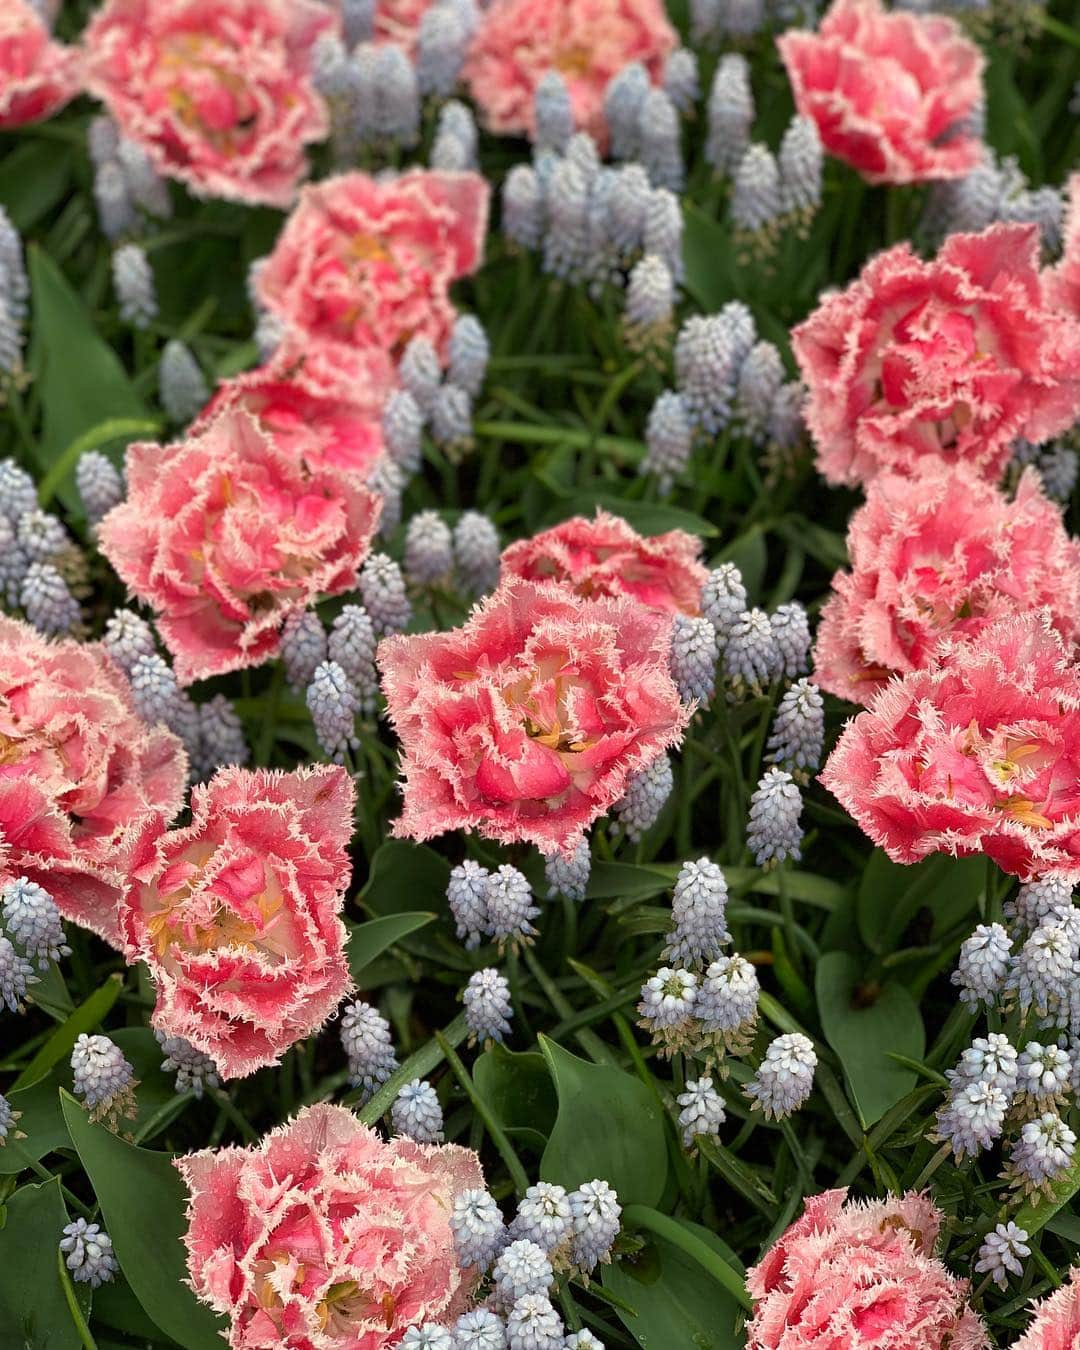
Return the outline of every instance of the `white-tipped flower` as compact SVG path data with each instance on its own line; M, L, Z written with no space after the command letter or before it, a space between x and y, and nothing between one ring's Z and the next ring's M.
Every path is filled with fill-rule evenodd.
M961 946L957 970L952 974L952 983L960 987L960 1001L977 1005L981 1002L991 1005L1003 988L1011 957L1011 940L1003 925L995 923L988 925L978 925Z
M391 1108L391 1120L394 1131L421 1144L434 1144L443 1142L443 1113L435 1090L430 1083L419 1079L413 1079L401 1089Z
M694 423L708 435L715 435L729 421L741 356L736 345L740 338L738 331L720 314L706 316L692 315L682 326L677 336L674 351L676 378Z
M247 743L242 722L233 704L220 692L198 707L198 752L193 759L192 769L194 778L199 781L207 781L221 766L246 765L250 758L250 750Z
M728 53L722 57L716 69L708 100L706 158L719 175L731 173L743 157L749 145L750 130L754 119L754 106L750 82L750 69L745 57L737 53Z
M763 241L769 236L781 215L782 207L779 169L775 158L766 145L754 144L747 149L735 169L730 209L732 222L737 231Z
M88 1223L86 1219L80 1218L65 1226L58 1246L65 1259L65 1265L76 1282L88 1283L94 1290L104 1283L110 1282L120 1268L114 1254L112 1241L97 1223Z
M408 475L418 471L421 461L421 437L424 424L424 415L416 398L408 389L397 389L390 394L383 409L382 428L386 448L390 455Z
M715 681L719 652L715 628L708 618L676 613L673 624L670 653L670 666L672 677L684 702L709 703L715 691Z
M116 160L111 159L95 167L92 189L99 222L102 232L109 241L115 240L128 233L136 226L137 214L129 185L122 167Z
M403 386L413 397L424 416L430 416L434 402L442 380L442 367L431 339L421 334L412 338L406 346L399 365L399 375Z
M701 612L713 624L721 647L725 646L738 622L746 612L747 593L740 573L735 564L727 562L712 570L703 586L701 596Z
M476 1268L485 1271L504 1246L506 1237L504 1221L496 1201L485 1189L470 1189L456 1195L449 1223L453 1236L459 1264L464 1269Z
M682 191L685 181L685 169L681 141L681 129L678 111L673 101L662 88L651 88L643 102L639 114L640 160L654 186L668 189L676 193Z
M416 69L404 50L395 43L385 43L378 46L375 63L375 77L377 84L375 107L375 130L379 139L388 143L408 147L414 146L419 138L420 114L420 102Z
M680 46L673 50L665 60L663 75L663 87L671 100L680 113L686 114L690 112L700 97L698 61L695 52L689 48Z
M423 95L431 94L444 98L451 95L458 83L470 36L469 30L458 7L452 3L435 3L422 14L417 35L416 66L419 91Z
M647 219L653 194L648 175L642 165L629 162L612 171L610 178L610 187L607 193L608 231L610 242L617 254L627 261L636 256L642 248ZM665 258L655 254L664 265L671 274Z
M178 1093L190 1092L199 1100L207 1089L219 1086L219 1070L211 1057L198 1050L183 1037L165 1035L159 1031L154 1033L163 1053L162 1071L175 1073L175 1086Z
M453 545L456 566L463 588L472 595L479 596L493 590L498 580L500 561L500 543L497 529L490 517L475 511L465 511L461 516L453 530Z
M747 833L747 843L759 867L781 862L788 858L799 860L801 855L800 847L803 835L800 819L803 804L800 790L789 773L774 766L766 771L752 795Z
M330 661L335 662L344 670L360 702L361 709L367 716L374 711L378 682L375 660L377 641L371 619L362 605L350 604L344 607L333 622L327 643L327 654Z
M564 1350L564 1326L562 1320L547 1296L543 1294L528 1294L517 1301L510 1310L507 1319L507 1350Z
M25 514L36 509L38 504L36 487L33 478L11 458L0 460L0 514L8 519L13 526Z
M684 862L675 883L672 907L673 926L663 953L663 959L691 967L706 965L718 958L724 945L731 941L731 935L726 925L727 883L722 869L704 856L696 861Z
M117 298L122 319L136 328L145 328L157 317L158 309L154 276L145 252L138 244L128 243L116 248L112 255L112 271L114 288Z
M454 1350L507 1350L505 1323L501 1317L490 1308L480 1307L462 1315L454 1324Z
M569 90L561 74L554 68L544 74L537 85L534 97L535 127L534 140L539 148L563 151L574 132L574 116Z
M423 1323L407 1329L399 1344L402 1350L455 1350L454 1338L447 1327L434 1323Z
M361 1001L357 1001L346 1006L341 1022L340 1037L348 1062L350 1077L354 1085L362 1088L362 1100L367 1101L398 1067L389 1024L373 1006Z
M810 117L795 115L784 132L778 157L781 187L781 205L783 214L805 224L821 204L824 152L816 122Z
M376 636L402 631L411 619L412 608L407 596L404 579L397 563L386 554L372 553L364 563L358 576L358 585L364 606L371 620Z
M473 444L472 425L473 416L472 399L467 391L455 384L447 382L439 387L432 402L430 427L433 440L447 451L461 453Z
M29 961L18 952L8 937L0 933L0 1002L6 1005L11 1012L22 1012L24 1008L23 1000L29 986L38 982L38 978L33 972L33 967Z
M729 956L721 956L711 963L701 980L697 995L695 1010L699 1034L705 1047L716 1051L722 1047L741 1054L749 1047L757 1021L760 986L754 966L742 956L736 953Z
M682 283L685 270L682 253L683 237L683 213L678 197L668 189L656 186L650 194L646 211L641 244L643 252L654 254L662 259L668 267L677 283Z
M796 681L785 693L779 704L767 744L767 758L790 772L801 780L818 768L824 740L824 703L819 688L808 679L803 678Z
M754 608L742 613L732 626L723 649L723 670L737 697L749 690L757 694L780 673L782 659L777 647L775 630L767 614L760 609Z
M1073 908L1073 889L1070 881L1059 877L1048 877L1020 885L1015 898L1005 902L1004 915L1024 929L1033 930L1047 923L1060 922Z
M440 582L448 576L453 564L452 532L435 510L424 510L412 517L407 528L404 548L405 570L410 581L417 585L432 585Z
M75 475L76 487L88 520L92 524L98 523L110 509L124 498L124 489L120 474L110 460L99 451L87 451L80 456L76 466Z
M677 1122L681 1130L684 1147L691 1149L697 1136L718 1137L721 1125L726 1121L726 1111L722 1099L715 1090L712 1079L708 1076L686 1082L686 1090L675 1099L681 1109Z
M597 1265L609 1261L611 1250L618 1235L622 1210L615 1191L604 1179L593 1179L571 1193L569 1198L573 1217L573 1232L571 1253L573 1265L588 1275Z
M534 168L527 164L516 164L509 172L504 182L502 193L502 227L508 239L522 248L536 249L542 240L545 226L544 192L539 178Z
M319 743L325 753L336 762L343 762L347 751L358 744L355 732L355 721L360 709L357 693L347 674L337 662L327 660L318 666L306 691L305 698Z
M1073 1068L1071 1058L1067 1051L1054 1044L1045 1045L1031 1041L1018 1056L1017 1065L1016 1090L1017 1097L1044 1110L1063 1101L1069 1089Z
M632 160L638 156L640 149L640 109L652 85L647 71L641 62L630 62L610 79L604 92L603 107L605 121L609 129L612 157L619 160Z
M938 1113L933 1138L949 1144L955 1158L958 1162L992 1146L1001 1135L1010 1100L1001 1088L990 1082L975 1080L956 1084L946 1103Z
M1029 1194L1039 1190L1049 1194L1052 1186L1071 1165L1075 1151L1076 1135L1055 1112L1047 1112L1038 1118L1024 1124L1010 1151L1007 1171L1014 1184Z
M667 264L659 256L648 254L639 259L630 272L627 286L624 313L624 324L629 345L636 349L646 349L666 340L671 331L674 312L675 290L674 278Z
M550 1256L566 1242L572 1231L573 1216L568 1194L564 1187L552 1183L540 1182L528 1188L518 1205L517 1213L510 1227L510 1236L514 1239L523 1239L534 1244Z
M501 1043L510 1032L510 1020L513 1015L508 982L495 968L485 968L472 974L463 995L466 1021L470 1034L470 1041L478 1041L483 1044L494 1042Z
M554 1277L551 1263L545 1250L532 1241L525 1239L518 1239L510 1242L501 1252L495 1262L492 1272L492 1277L496 1299L504 1308L508 1308L527 1294L545 1294L552 1284Z
M489 870L473 860L467 859L451 870L447 891L448 904L456 924L457 935L469 950L475 949L488 929L487 887L490 876Z
M667 390L660 394L651 409L647 420L645 436L647 452L641 462L640 472L656 477L661 494L668 493L689 462L694 440L694 425L685 397L681 393Z
M786 678L793 678L805 672L808 666L811 641L808 617L805 608L797 602L790 602L779 607L773 614L770 619L777 656L777 673Z
M52 896L41 886L22 875L9 881L0 890L0 907L6 932L23 950L26 957L43 969L70 953L70 948L66 945L60 915Z
M106 623L103 638L103 642L113 660L130 676L136 662L141 657L153 655L155 650L154 637L149 625L132 610L121 609L115 611Z
M116 1044L105 1035L79 1034L72 1052L70 1062L73 1075L73 1089L91 1111L91 1119L105 1119L114 1124L120 1115L133 1117L136 1109L134 1090L137 1085L132 1067Z
M1040 451L1036 464L1046 494L1055 501L1066 502L1071 498L1080 470L1080 461L1075 450L1063 443L1054 443Z
M286 676L293 691L297 694L308 687L320 665L326 661L328 652L326 634L318 615L312 610L290 612L283 626L281 645L281 655Z
M777 394L784 382L785 374L781 356L774 343L762 340L753 346L739 372L735 400L736 415L747 435L756 443L764 441L767 436L771 411Z
M0 1147L5 1146L8 1138L17 1139L25 1137L25 1134L17 1129L17 1123L23 1113L14 1110L5 1096L0 1093Z
M662 967L643 984L638 1005L639 1024L650 1033L661 1052L669 1054L685 1046L694 1015L698 988L697 976L689 970Z
M968 1048L963 1051L954 1070L947 1075L953 1082L987 1082L1001 1089L1010 1102L1016 1090L1018 1074L1018 1052L1004 1033L989 1033L985 1038L976 1038Z
M185 424L191 421L205 405L210 395L205 377L188 346L180 340L172 339L164 347L159 367L159 394L161 403L173 423Z
M463 314L456 319L451 334L449 353L449 379L473 397L478 396L482 388L490 356L490 344L484 327L475 315Z
M753 1080L744 1090L754 1109L760 1109L767 1119L783 1119L802 1107L812 1091L817 1059L812 1042L800 1033L788 1033L775 1038L767 1048L764 1059Z
M530 941L538 932L531 922L541 911L534 904L530 885L526 877L515 867L504 864L488 875L486 883L487 934L502 947L506 945L513 947Z
M52 564L32 562L26 570L20 587L19 602L25 613L27 621L41 633L47 636L65 635L80 627L82 620L80 607L60 572Z
M1009 1274L1021 1279L1024 1271L1023 1261L1031 1255L1028 1232L1011 1221L997 1224L978 1249L975 1272L988 1274L1000 1288L1006 1289Z
M475 119L468 105L458 100L450 100L439 109L435 142L432 148L432 168L461 170L476 169L477 165L479 135ZM445 159L453 158L453 163L439 163L440 144L445 147L442 153ZM451 141L456 148L450 151Z
M670 796L674 785L674 777L670 758L662 753L646 768L635 773L629 781L623 796L613 809L613 813L631 841L636 842L654 825Z
M1033 1008L1039 1016L1045 1016L1050 1011L1068 1002L1071 985L1074 979L1074 961L1078 952L1074 925L1051 921L1035 929L1027 938L1013 960L1006 981L1005 990L1016 999L1023 1016Z
M548 899L561 895L571 900L580 901L585 900L591 869L591 854L588 840L583 837L577 846L573 856L568 861L560 852L553 853L545 858L545 877L548 884Z

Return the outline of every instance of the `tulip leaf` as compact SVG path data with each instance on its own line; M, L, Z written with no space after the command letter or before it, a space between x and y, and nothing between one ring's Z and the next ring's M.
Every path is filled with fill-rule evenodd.
M24 1186L6 1200L6 1221L0 1231L0 1328L3 1345L22 1350L80 1350L83 1344L68 1306L58 1264L58 1246L68 1216L61 1193L59 1177L44 1183Z
M13 1085L14 1090L27 1087L43 1078L55 1064L69 1056L79 1035L88 1033L98 1026L113 1006L122 988L122 976L112 975L56 1029L30 1062L21 1072Z
M419 912L406 912L377 918L361 924L348 923L349 936L347 954L351 974L358 987L364 988L364 972L381 954L403 938L433 922L437 916L433 913Z
M617 1068L584 1061L541 1034L538 1041L546 1060L558 1095L558 1113L541 1161L540 1178L574 1188L593 1178L605 1179L617 1192L620 1202L656 1206L665 1188L668 1164L664 1125L658 1102L642 1081Z
M544 1056L536 1052L515 1053L496 1043L476 1059L473 1069L475 1086L507 1134L539 1150L545 1149L556 1115L558 1102Z
M69 1135L94 1189L121 1268L139 1303L156 1326L187 1350L220 1350L224 1321L199 1302L184 1282L188 1276L182 1237L186 1229L187 1192L169 1154L149 1151L125 1142L102 1125L92 1123L81 1105L69 1094L61 1092L62 1108Z

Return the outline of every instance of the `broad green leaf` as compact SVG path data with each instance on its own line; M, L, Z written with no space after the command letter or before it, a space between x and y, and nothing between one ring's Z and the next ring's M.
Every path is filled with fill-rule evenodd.
M620 1260L602 1268L602 1286L634 1310L634 1314L617 1308L618 1316L642 1350L737 1350L745 1345L745 1334L736 1328L741 1312L733 1297L705 1273L699 1263L674 1245L650 1234L646 1245L635 1261ZM679 1222L721 1257L738 1268L738 1260L728 1246L712 1232L694 1223Z
M925 1033L921 1013L907 989L896 981L864 989L860 982L863 965L858 958L845 952L829 952L817 962L816 991L819 1012L826 1039L840 1058L864 1130L873 1124L916 1085L917 1075L887 1057L890 1051L914 1059L921 1059L925 1049Z
M110 418L98 424L75 438L54 461L39 483L38 492L39 500L43 508L48 507L61 485L73 472L83 454L122 441L127 442L137 438L151 438L159 434L163 423L154 419Z
M57 1149L70 1148L70 1140L61 1110L59 1090L72 1091L72 1074L69 1058L65 1056L42 1078L29 1087L8 1093L12 1108L22 1113L18 1126L26 1137L19 1140L9 1139L6 1146L0 1149L0 1175L18 1172L33 1161L38 1161ZM145 1027L129 1027L110 1032L110 1036L131 1064L138 1083L136 1090L137 1110L133 1121L126 1122L134 1132L140 1130L168 1103L177 1100L174 1078L162 1069L162 1051L152 1031Z
M1040 1195L1024 1204L1014 1217L1015 1222L1033 1236L1052 1219L1080 1190L1080 1156L1077 1156L1058 1182L1052 1187L1050 1196Z
M88 1033L100 1024L115 1002L122 987L122 976L116 974L108 977L104 984L71 1014L65 1022L57 1028L19 1075L13 1085L14 1089L27 1087L43 1078L56 1063L68 1057L79 1035Z
M351 974L358 987L364 988L364 972L383 952L403 938L434 921L437 916L433 913L407 912L374 919L361 924L347 923L349 932L347 954Z
M766 872L760 868L724 866L724 874L733 892L745 890L777 897L782 885L789 897L830 912L843 903L848 895L848 887L841 882L812 873L797 870L786 873L782 882L776 871Z
M101 1324L144 1342L150 1341L159 1346L164 1343L164 1335L144 1311L123 1275L119 1273L110 1281L102 1285L95 1292L93 1309L95 1324ZM167 1343L171 1347L174 1343L170 1338Z
M587 894L589 898L600 899L614 898L625 899L645 899L671 890L678 874L678 867L659 865L641 865L617 862L600 861L593 864L589 879Z
M374 854L368 879L362 893L363 902L370 911L379 916L416 912L421 908L437 914L445 911L450 865L438 852L424 845L391 839L383 843Z
M74 1010L74 1006L59 966L52 962L46 971L39 974L38 982L31 987L27 995L27 1000L58 1022L63 1022Z
M593 1177L605 1179L614 1187L623 1206L632 1202L655 1207L664 1191L668 1163L663 1121L658 1103L643 1082L617 1068L581 1060L545 1036L538 1039L554 1081L558 1099L558 1114L541 1161L540 1178L574 1188Z
M930 920L926 936L949 927L975 908L985 881L986 863L981 857L955 859L939 854L913 866L893 863L882 850L875 850L870 857L859 885L856 908L860 934L869 949L878 954L888 954L899 946L908 926L920 911L926 910Z
M741 293L734 264L735 254L730 231L725 224L709 216L697 206L687 202L683 208L684 225L683 250L685 269L685 288L705 312L718 311L725 303Z
M69 1218L61 1194L59 1177L42 1184L21 1187L6 1202L6 1223L0 1231L0 1343L12 1350L81 1350L82 1344L67 1303L58 1265L58 1244Z
M515 1053L496 1043L476 1059L473 1068L475 1086L507 1133L541 1151L546 1145L556 1116L557 1100L547 1064L542 1054L535 1052Z
M68 194L74 158L74 149L54 142L43 144L40 139L27 138L0 161L0 200L16 229L25 234Z
M29 363L45 414L42 434L36 448L39 469L46 473L69 446L87 431L110 419L147 419L147 409L113 350L99 336L85 307L54 262L39 247L29 249L29 270L32 294L32 342ZM59 488L59 495L77 514L81 509L70 476Z
M187 1350L220 1350L223 1321L198 1302L186 1284L187 1270L182 1236L186 1230L186 1190L169 1154L145 1150L125 1142L103 1126L91 1123L81 1105L67 1093L62 1093L62 1107L69 1134L96 1195L121 1268L142 1307L152 1321Z

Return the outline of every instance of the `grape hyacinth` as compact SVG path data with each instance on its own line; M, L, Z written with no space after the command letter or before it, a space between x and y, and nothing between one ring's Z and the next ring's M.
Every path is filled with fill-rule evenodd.
M470 33L462 17L459 7L450 0L439 0L425 11L420 20L417 38L416 67L419 92L423 95L433 95L443 98L450 96L456 87L464 61Z
M218 768L231 765L246 765L251 757L242 722L233 705L224 695L219 693L197 708L198 720L197 750L194 754L192 763L193 777L200 782L209 779Z
M430 416L435 398L442 382L442 368L433 343L427 336L419 335L412 338L407 345L401 359L398 372L404 389L411 394L424 416Z
M73 1076L73 1089L90 1110L90 1120L105 1120L114 1130L119 1117L134 1117L136 1109L134 1090L137 1085L132 1067L116 1044L105 1035L79 1034L70 1059Z
M500 564L500 547L498 531L489 517L477 511L467 511L462 514L453 530L453 546L456 569L463 588L472 596L481 596L493 590L497 584Z
M799 1109L809 1097L812 1090L817 1058L812 1042L801 1033L788 1033L773 1040L767 1048L765 1057L752 1081L743 1091L752 1103L752 1109L761 1110L767 1119L783 1119Z
M534 99L535 113L535 143L539 149L564 151L574 131L574 116L569 90L561 74L553 68L544 74L537 85Z
M494 1198L486 1190L473 1189L462 1192L456 1197L449 1223L453 1235L459 1263L463 1269L477 1268L485 1271L502 1249L505 1241L505 1227L502 1215Z
M38 978L33 972L33 966L16 949L8 937L0 933L0 1002L6 1005L11 1012L20 1012L24 1010L23 1000L29 986L38 982Z
M722 1099L714 1089L712 1078L705 1076L699 1079L686 1081L686 1091L677 1096L676 1101L681 1109L678 1118L678 1124L681 1130L684 1147L692 1149L697 1136L718 1137L720 1126L726 1121L726 1111Z
M378 679L375 664L377 641L370 617L361 605L349 604L344 606L333 622L327 642L327 658L338 665L346 674L358 699L362 713L369 716L373 713L378 689Z
M375 632L378 637L403 630L409 622L412 612L401 570L388 555L373 552L364 563L359 574L358 584L363 604L371 620Z
M783 209L779 166L771 151L765 145L755 144L749 147L739 161L734 173L730 213L737 239L741 239L761 253L772 249Z
M449 1328L435 1323L424 1323L407 1329L399 1344L402 1350L455 1350L454 1341Z
M21 946L27 959L43 970L52 962L57 962L71 950L64 941L64 933L59 912L50 894L40 885L23 876L8 881L0 891L0 909L8 936Z
M154 1033L163 1053L162 1070L175 1075L175 1086L178 1093L191 1092L194 1097L201 1100L207 1088L215 1088L219 1086L218 1068L211 1057L199 1051L181 1036L168 1036L158 1030Z
M92 525L98 523L110 509L123 499L124 489L120 474L110 460L99 451L87 451L80 456L75 469L76 488L88 520Z
M1009 1274L1021 1279L1024 1271L1023 1261L1032 1254L1028 1245L1029 1233L1011 1221L1005 1223L999 1223L988 1234L978 1250L974 1271L988 1274L1001 1289L1006 1289Z
M451 531L435 510L424 510L412 517L407 528L404 548L405 572L412 584L420 586L437 584L447 577L453 565L453 548Z
M783 660L778 649L776 631L768 615L759 609L755 608L741 614L732 625L723 648L722 663L724 674L731 686L732 695L739 698L748 690L758 695L778 674Z
M640 112L651 86L648 72L640 62L630 62L611 78L605 90L603 104L604 117L610 133L612 157L618 160L631 160L636 158L640 150Z
M671 673L683 701L689 703L709 703L715 691L715 679L719 653L715 628L708 618L677 614L673 622L670 656Z
M662 966L641 988L641 1000L637 1006L640 1026L649 1032L661 1055L670 1055L686 1046L693 1020L698 989L697 976L691 971Z
M1053 1185L1071 1165L1075 1151L1076 1135L1058 1115L1051 1111L1023 1124L1018 1138L1012 1146L1006 1171L1013 1185L1026 1194L1043 1193L1051 1197Z
M657 821L673 790L674 776L670 758L662 753L646 768L637 772L630 780L623 796L613 809L614 814L631 842L637 842Z
M956 1080L949 1098L938 1113L934 1133L930 1138L948 1144L957 1162L992 1146L1002 1133L1010 1098L1003 1089L992 1082L980 1079L970 1081Z
M136 328L145 329L157 317L158 309L154 276L145 253L138 244L126 243L115 249L112 255L112 268L113 282L122 319Z
M960 1000L977 1006L981 1002L991 1005L1003 989L1011 957L1011 940L1003 925L995 923L988 925L978 925L972 933L961 945L957 970L952 974L952 982L960 988Z
M510 1020L513 1015L508 981L495 968L485 968L472 974L463 995L466 1020L470 1035L470 1043L479 1042L485 1046L493 1042L502 1043L510 1033Z
M701 613L713 624L721 649L726 645L737 623L746 612L747 594L739 571L735 564L727 562L712 570L702 588L701 601Z
M554 1278L552 1266L547 1254L539 1245L526 1239L511 1240L498 1256L494 1264L492 1275L495 1297L502 1308L509 1308L519 1299L529 1294L544 1294L550 1287Z
M132 610L121 609L115 611L106 622L102 640L113 660L130 676L139 658L154 655L155 645L153 633L149 625Z
M640 465L640 472L655 476L661 495L667 495L678 477L683 473L689 461L694 441L694 429L686 399L681 393L669 390L660 394L649 413L645 434L647 452Z
M724 945L732 940L726 923L727 885L722 869L705 856L695 861L688 861L682 865L675 884L672 906L672 930L662 953L663 959L692 968L709 964L719 956Z
M654 351L669 338L672 326L675 298L675 281L667 264L658 255L646 254L634 264L628 279L624 312L624 324L628 344L633 350Z
M1058 1046L1029 1042L1017 1058L1016 1098L1043 1111L1063 1102L1070 1085L1072 1066L1070 1055Z
M824 740L824 702L819 689L808 678L801 678L791 685L780 701L767 744L767 758L789 772L798 781L803 781L819 767Z
M802 796L791 775L775 766L766 771L752 795L747 834L747 844L758 866L765 867L778 864L788 858L798 861L801 857L800 847L803 835L800 819L802 808Z
M489 928L487 900L487 890L490 872L474 860L467 859L451 870L447 891L448 906L455 921L458 938L464 942L467 950L475 949Z
M515 164L507 175L502 190L502 227L510 242L525 250L539 247L545 228L544 193L538 176L534 168L527 164Z
M432 439L453 457L472 447L472 400L466 390L452 383L445 383L435 392L430 411Z
M651 88L641 106L639 116L640 160L654 186L680 193L684 185L686 173L681 144L681 130L678 111L673 101L662 88Z
M561 1248L570 1236L573 1218L569 1197L564 1187L551 1183L541 1182L528 1188L518 1205L517 1213L510 1227L511 1239L523 1239L534 1244L550 1256Z
M472 397L478 396L482 388L490 355L490 345L484 327L474 315L464 314L457 318L451 333L449 353L449 380L464 390Z
M783 134L778 157L781 191L781 208L784 216L804 231L820 205L822 195L824 152L816 122L811 117L795 115Z
M367 1101L398 1067L389 1024L373 1006L360 1000L346 1006L341 1022L340 1037L347 1057L350 1077L353 1084L361 1088L363 1101Z
M110 1282L120 1268L114 1254L112 1241L97 1223L88 1223L86 1219L80 1218L64 1226L59 1248L65 1259L64 1263L76 1282L88 1283L94 1290L104 1283Z
M754 966L742 956L736 953L719 957L709 965L700 982L695 1003L699 1047L712 1056L727 1052L740 1055L746 1053L752 1043L757 1021L760 986Z
M547 898L551 899L561 895L569 900L580 901L585 900L591 869L591 853L588 840L583 838L579 843L571 859L567 860L561 853L553 853L545 858L545 878L548 884Z
M391 1108L391 1119L394 1131L421 1144L432 1144L441 1143L443 1139L443 1113L435 1091L431 1084L419 1079L413 1079L401 1089Z
M462 1315L454 1324L453 1335L454 1350L506 1350L505 1324L500 1316L489 1308L481 1307Z
M720 175L730 174L742 159L749 146L750 131L754 118L754 106L750 83L750 70L745 57L736 53L727 53L719 60L708 99L707 114L708 137L705 152L706 159Z
M689 48L680 46L674 49L666 58L663 74L663 86L666 93L680 113L685 115L691 112L700 97L699 73L697 55Z
M485 904L486 910L486 933L499 944L500 950L507 946L514 947L529 943L539 932L530 922L541 912L533 903L530 884L522 872L510 865L500 865L486 880Z
M569 1198L573 1220L571 1247L572 1264L583 1273L589 1274L600 1264L609 1262L611 1251L619 1232L622 1211L615 1190L603 1179L595 1179L586 1183L571 1193Z
M510 1310L507 1317L507 1350L564 1350L564 1326L562 1320L547 1296L543 1294L528 1294L517 1301Z
M779 606L770 619L777 655L778 673L785 678L793 678L805 672L808 666L811 638L806 610L796 601Z
M48 636L70 635L81 627L82 617L79 602L71 592L63 576L51 563L32 562L27 568L20 587L19 602L25 613L28 622L42 634Z
M314 610L303 610L290 613L283 626L281 642L281 655L287 680L294 693L300 693L312 682L316 671L327 659L328 652L326 635L321 622Z
M16 1127L22 1113L14 1110L5 1096L0 1093L0 1147L5 1146L8 1138L17 1139L26 1137L23 1132L19 1131Z
M179 340L173 339L164 345L159 368L159 393L161 403L169 417L175 424L186 424L196 417L209 399L209 391L205 377L189 347Z

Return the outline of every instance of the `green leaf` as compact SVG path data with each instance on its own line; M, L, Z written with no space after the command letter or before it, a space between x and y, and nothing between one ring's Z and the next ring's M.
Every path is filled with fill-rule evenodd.
M898 948L908 926L920 911L926 910L930 918L930 932L936 932L950 927L975 908L985 881L986 865L982 857L955 859L939 854L913 866L893 863L882 850L874 850L860 880L856 904L859 931L868 948L876 954L886 954Z
M545 1149L556 1115L558 1102L544 1056L536 1052L515 1053L496 1043L476 1059L473 1068L473 1079L478 1092L485 1100L506 1133L539 1150Z
M28 990L27 1000L58 1022L63 1022L75 1009L59 966L53 962L39 977L38 982Z
M91 428L111 419L147 419L147 410L112 348L100 338L83 303L52 260L39 247L29 249L29 268L33 305L33 339L29 362L44 413L43 430L35 451L40 470L47 472L68 447ZM60 485L59 495L76 513L81 510L73 484L68 480Z
M671 890L678 875L678 867L659 865L641 865L625 863L600 861L593 864L589 879L587 894L589 898L598 899L616 898L625 899L645 899Z
M715 312L740 292L733 262L735 255L730 232L724 224L708 216L698 207L686 201L683 207L684 226L683 251L685 270L685 288L705 312Z
M14 1089L27 1087L43 1078L57 1062L68 1057L79 1035L87 1033L100 1024L115 1002L122 987L122 976L116 974L108 977L104 984L71 1014L63 1024L57 1028L19 1075L13 1085Z
M363 903L373 913L380 916L417 912L419 907L437 914L446 910L446 893L451 866L440 854L427 846L393 839L384 842L374 853L368 880L362 892Z
M624 1259L602 1268L602 1286L635 1311L616 1309L619 1317L642 1350L736 1350L746 1344L743 1331L736 1331L740 1310L733 1296L706 1275L698 1262L668 1241L650 1234L648 1243L634 1262ZM675 1221L707 1245L710 1249L738 1270L740 1262L732 1251L717 1235L694 1223Z
M364 988L364 972L381 954L403 938L433 922L437 916L433 913L415 912L406 912L371 920L362 924L346 923L349 931L347 955L351 974L358 987Z
M52 142L45 145L37 138L25 140L0 161L0 200L16 229L24 235L68 194L74 158L72 148Z
M100 1286L95 1293L93 1310L95 1322L126 1334L142 1342L154 1342L160 1346L164 1335L143 1310L122 1273L112 1280ZM170 1338L167 1345L175 1344Z
M73 473L78 461L84 453L121 441L127 442L137 438L151 438L159 434L163 424L156 419L109 418L78 436L54 461L39 483L38 494L40 505L46 509L66 478Z
M186 1286L187 1270L182 1236L186 1230L186 1189L168 1153L152 1152L127 1143L101 1125L91 1123L77 1100L62 1092L62 1107L69 1134L97 1197L122 1270L144 1311L158 1327L187 1350L220 1350L224 1320L213 1315Z
M749 602L756 603L761 597L767 563L767 551L764 533L758 526L735 539L720 556L720 561L730 561L736 565L743 579Z
M895 981L863 990L859 982L864 964L848 952L829 952L818 961L816 972L816 993L821 1022L827 1040L841 1060L864 1131L916 1086L917 1075L888 1058L889 1051L921 1060L925 1049L925 1033L921 1013L907 989Z
M597 506L621 517L640 533L647 535L659 534L677 529L706 538L715 537L719 532L716 526L703 517L688 510L663 503L653 503L630 500L611 493L593 491L576 495L560 506L560 519L579 514L591 515Z
M1052 1220L1080 1189L1080 1155L1078 1155L1067 1170L1051 1189L1050 1196L1040 1195L1024 1204L1013 1218L1017 1225L1024 1228L1032 1237Z
M0 1329L5 1333L1 1343L14 1350L81 1350L82 1342L68 1307L58 1265L58 1245L69 1218L61 1194L59 1177L45 1183L21 1187L6 1202L6 1223L0 1231Z
M664 1125L658 1103L643 1082L617 1068L585 1062L541 1034L538 1041L549 1067L558 1097L558 1113L539 1167L541 1178L573 1189L591 1178L605 1179L612 1185L624 1206L632 1202L655 1207L664 1191L668 1167Z

